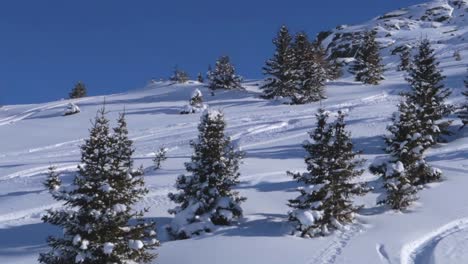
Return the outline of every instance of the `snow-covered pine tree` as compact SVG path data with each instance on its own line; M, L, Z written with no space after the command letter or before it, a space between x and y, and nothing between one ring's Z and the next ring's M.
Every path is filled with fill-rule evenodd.
M383 171L385 180L384 187L386 190L387 194L385 198L378 201L378 204L386 204L395 210L403 210L410 206L412 203L418 199L417 194L418 188L413 185L413 181L412 176L406 169L401 161L398 161L394 163L386 163L386 166Z
M352 222L354 218L354 213L360 208L354 206L350 198L353 195L364 195L368 189L364 184L352 182L364 172L356 168L361 164L362 160L356 158L357 153L353 151L353 145L351 141L350 133L345 130L344 114L339 112L337 119L332 125L327 124L329 113L319 109L317 128L310 135L314 142L307 142L304 147L308 153L306 160L308 173L287 173L305 186L299 189L301 193L299 197L289 201L289 206L294 208L289 214L289 219L295 226L296 231L303 237L313 237L319 235L326 235L332 230L341 228L345 224Z
M456 61L461 61L462 59L461 54L459 50L456 50L453 55L453 57L454 57Z
M328 59L326 51L323 47L319 42L316 41L312 43L312 51L313 61L321 67L322 67L322 71L325 75L324 79L327 80L333 80L339 78L340 73L341 69L340 65L336 60L332 61Z
M203 75L200 73L199 72L197 76L197 80L199 83L203 83L204 81Z
M188 105L186 105L180 113L182 114L186 114L197 113L204 111L207 107L208 106L203 103L203 95L199 89L195 89L191 96L191 98Z
M170 77L170 81L174 82L175 83L185 83L189 80L189 76L188 73L182 70L181 70L176 66L174 70L174 72L172 76Z
M155 170L157 170L161 168L162 162L166 160L167 158L166 154L167 154L168 149L164 147L161 147L155 152L155 156L153 160L155 168Z
M131 156L133 152L131 139L129 140L124 115L120 116L113 135L110 135L109 122L105 116L105 111L101 108L90 131L90 136L81 148L82 152L81 160L83 164L78 166L78 173L71 186L57 188L54 177L50 176L47 184L54 198L65 203L64 208L57 210L51 210L43 217L43 221L63 228L65 234L60 237L49 237L48 242L52 250L39 256L40 263L54 264L73 263L93 264L110 263L145 263L154 259L155 255L147 251L160 245L156 237L154 222L144 222L141 217L144 211L135 211L131 208L147 193L141 174L132 173L133 162ZM136 219L136 224L130 224L129 219Z
M428 165L424 159L424 151L432 145L433 141L432 137L423 134L423 124L419 119L423 110L408 99L408 97L403 96L403 100L398 106L398 112L393 115L392 120L392 124L388 126L388 130L391 134L385 138L387 146L386 150L391 156L390 160L378 165L371 166L371 171L375 174L381 175L385 181L384 186L387 192L387 196L378 202L380 204L388 204L392 209L399 210L405 210L411 203L417 199L416 193L419 185L439 180L441 177L441 171L433 168Z
M49 191L53 192L57 191L60 187L62 183L61 178L60 180L59 175L56 171L56 167L54 166L49 166L48 171L48 176L45 182L44 181L44 185Z
M216 225L229 225L235 220L242 216L242 210L239 204L246 199L231 189L239 183L239 163L244 153L235 150L229 138L224 135L225 123L223 113L213 110L209 110L202 115L201 122L198 127L199 131L198 140L191 143L194 150L191 161L185 164L186 170L191 174L179 176L176 183L177 193L169 193L169 199L180 205L168 212L175 215L168 229L173 236L180 239L187 238L200 233L213 230Z
M329 80L336 80L343 76L343 69L342 71L343 65L336 59L332 61L331 60L329 67L327 75Z
M315 61L313 46L309 41L307 36L304 32L300 32L295 37L292 47L292 64L290 73L291 77L291 91L290 93L292 104L303 104L318 101L325 98L324 92L324 88L327 75L326 69L319 63Z
M290 71L292 55L291 48L291 42L292 38L287 27L283 25L278 32L276 38L272 40L275 47L275 52L272 58L266 61L265 65L263 68L264 74L269 76L266 80L265 84L260 88L263 90L263 98L270 99L278 97L285 97L289 95L290 89L289 85L290 79Z
M406 49L404 49L400 54L400 63L398 67L398 70L401 71L408 71L411 65L411 57L410 59L411 54L411 50L408 48Z
M355 57L355 62L350 71L355 74L355 80L360 81L367 84L378 85L383 78L384 67L381 62L381 58L379 53L380 49L378 42L376 40L377 32L374 30L365 32L362 44L357 53Z
M468 79L464 81L464 82L466 90L462 93L465 97L465 101L461 108L461 110L458 115L458 116L462 121L463 125L462 128L468 124Z
M408 102L413 104L417 107L419 114L417 119L422 125L420 133L425 137L433 137L432 145L441 139L440 136L450 134L448 128L452 121L444 121L443 118L450 114L453 110L453 106L446 104L445 100L449 97L451 91L443 86L442 80L446 77L441 75L441 71L438 67L439 63L436 60L434 52L428 39L421 40L418 54L414 57L412 65L409 70L409 74L407 80L411 86L412 90L403 94L408 98Z
M85 85L80 81L79 81L72 90L69 95L69 98L72 99L86 97L87 95L87 91Z
M222 56L217 60L216 65L214 70L209 72L208 79L209 77L209 83L208 87L213 91L219 89L243 89L241 85L242 78L240 76L236 75L234 66L230 62L230 58L227 56Z

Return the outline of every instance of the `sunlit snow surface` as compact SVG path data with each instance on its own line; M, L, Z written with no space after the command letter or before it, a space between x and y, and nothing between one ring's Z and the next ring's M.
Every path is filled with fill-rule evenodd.
M443 182L430 185L419 193L420 199L408 212L398 213L374 205L382 192L380 181L367 170L360 180L369 182L376 190L355 201L365 206L357 217L357 223L324 238L304 239L289 235L287 200L296 196L296 183L286 175L285 170L305 170L302 142L308 138L307 132L314 128L316 112L320 103L298 106L290 106L259 98L258 81L248 81L244 83L247 91L218 92L214 96L198 82L178 85L162 82L122 94L86 98L73 100L82 110L78 115L62 116L70 100L66 100L34 105L3 106L0 110L0 263L35 263L39 253L47 250L46 236L62 232L54 227L41 223L40 218L46 208L59 207L42 185L48 165L53 164L57 167L65 184L70 184L81 156L79 147L87 136L91 121L105 99L108 115L114 125L118 113L126 109L130 134L135 144L135 163L146 167L145 179L150 192L138 206L151 208L145 217L154 218L158 223L158 234L162 242L157 263L166 264L191 263L197 264L234 263L254 264L315 263L422 263L468 263L468 201L466 193L468 183L468 128L458 131L460 123L457 119L450 128L458 134L449 137L447 143L438 145L427 152L427 161L444 172ZM237 226L221 228L213 233L182 241L169 241L163 227L172 219L166 210L174 206L166 196L172 191L176 176L184 172L183 163L191 157L189 142L197 136L197 126L200 114L179 115L179 111L185 105L196 87L205 95L205 102L212 108L224 111L227 121L227 132L248 155L241 167L241 183L237 190L248 199L243 205L245 217ZM388 48L383 51L387 68L386 79L380 86L367 86L357 83L349 76L327 84L327 99L321 102L322 106L333 113L341 109L348 112L347 123L357 149L363 149L367 167L376 157L384 155L382 137L399 100L398 93L407 88L403 73L394 71L398 61L398 56L390 56ZM456 104L463 101L461 93L468 60L466 40L441 38L447 27L458 27L457 33L467 38L465 19L457 18L453 23L433 28L435 41L442 40L441 44L435 45L446 78L445 84L454 90L450 102ZM419 31L419 24L414 24L411 30L401 31L396 39L388 38L387 42L417 40L426 29ZM156 173L152 168L153 152L163 146L168 147L168 159ZM455 61L452 56L454 50L461 50L463 61Z

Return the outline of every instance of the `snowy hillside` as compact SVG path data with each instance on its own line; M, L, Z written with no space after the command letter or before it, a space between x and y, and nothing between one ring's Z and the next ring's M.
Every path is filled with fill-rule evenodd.
M88 135L90 123L105 100L110 119L114 122L119 112L126 111L130 135L136 149L134 156L136 165L145 167L145 180L150 192L138 206L151 208L145 217L156 219L162 246L156 250L159 256L155 263L166 264L204 263L284 264L371 263L393 264L434 263L455 264L468 262L468 201L466 191L468 184L468 127L458 132L461 122L456 120L450 129L457 133L427 152L427 162L443 171L443 180L419 192L420 200L406 213L397 213L376 205L376 201L383 192L381 181L367 170L359 180L367 182L376 189L363 197L359 197L355 202L365 205L357 217L357 223L326 237L304 239L290 235L287 220L287 200L297 196L295 180L285 174L287 170L305 171L304 151L301 145L315 125L315 114L321 104L285 105L278 102L259 99L259 81L248 81L243 84L247 91L224 91L212 96L204 86L197 82L174 85L167 82L154 83L141 89L119 94L58 101L34 105L13 105L0 108L0 263L37 263L38 253L47 251L46 237L63 232L40 221L45 209L59 207L42 184L50 164L56 165L65 185L69 184L76 172L80 157L80 146ZM320 103L331 112L342 110L348 113L347 121L356 149L362 150L366 169L375 158L385 155L383 136L399 101L399 92L409 88L403 72L394 71L399 58L391 52L401 45L414 46L421 36L428 36L434 44L441 67L446 78L444 82L453 92L449 102L456 104L462 102L463 81L467 75L468 57L468 0L437 0L432 2L392 12L359 26L340 27L323 40L333 52L354 41L351 36L365 28L379 26L379 41L386 47L383 51L386 66L385 79L380 86L364 85L354 82L352 76L347 75L336 81L327 83L326 92L328 98ZM200 113L179 115L195 89L200 89L208 107L223 110L227 120L227 131L235 143L247 153L241 168L241 183L237 189L248 200L243 204L244 218L238 225L219 229L212 233L186 240L169 241L164 229L172 217L166 211L175 206L166 196L173 190L176 176L184 172L183 162L188 161L192 152L188 142L196 137ZM155 151L162 146L168 147L168 160L163 163L161 170L154 171L152 160ZM80 107L81 112L74 115L62 116L70 100ZM453 57L454 50L460 50L462 61L456 61Z

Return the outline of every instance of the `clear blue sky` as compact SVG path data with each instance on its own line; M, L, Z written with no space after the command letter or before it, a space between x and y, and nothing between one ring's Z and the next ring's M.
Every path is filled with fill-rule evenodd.
M240 74L248 78L259 78L264 61L272 54L273 47L271 41L280 25L287 24L293 31L304 30L312 37L320 31L329 29L341 24L353 24L366 21L387 11L422 2L424 0L235 0L231 1L215 0L86 0L73 1L62 0L13 0L0 3L0 104L10 104L43 102L66 97L76 81L82 80L86 84L91 95L113 93L141 87L151 78L168 77L176 64L194 76L199 72L205 72L208 64L212 64L219 55L225 54L230 55Z

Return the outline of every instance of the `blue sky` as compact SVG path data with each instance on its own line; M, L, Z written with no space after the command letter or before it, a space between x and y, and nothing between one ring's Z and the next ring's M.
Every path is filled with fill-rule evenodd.
M387 11L423 2L423 0L336 0L329 1L309 0L237 0L233 1L211 0L97 0L66 1L62 0L17 0L1 2L0 7L0 104L10 104L44 102L64 98L77 81L81 80L86 84L90 95L114 93L141 87L151 78L167 78L176 64L194 76L199 72L205 72L209 63L213 64L218 55L229 54L239 73L248 78L262 78L261 68L264 62L272 53L273 47L271 41L280 25L286 24L294 31L305 30L311 36L340 24L353 24L366 21Z

